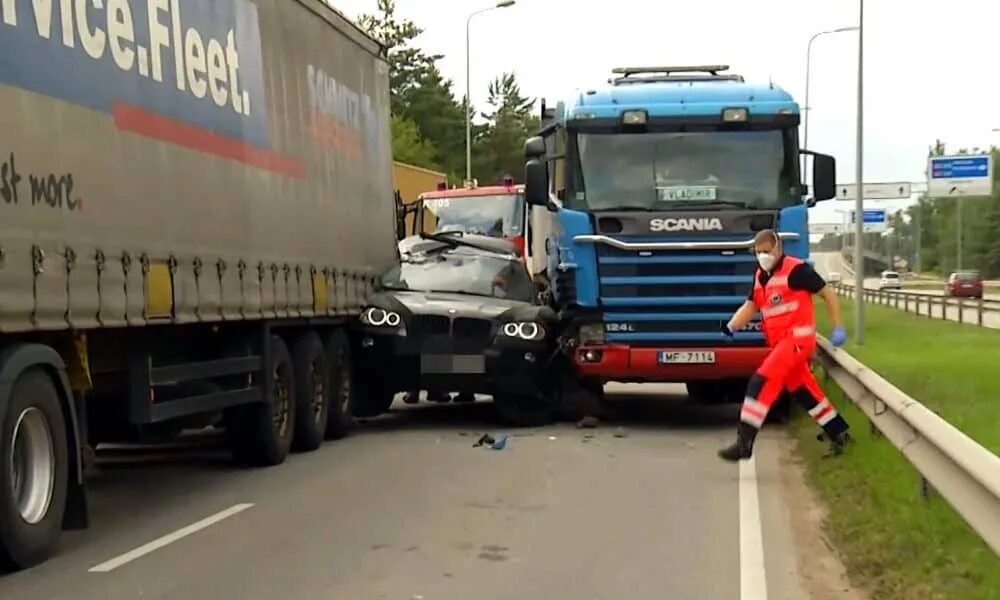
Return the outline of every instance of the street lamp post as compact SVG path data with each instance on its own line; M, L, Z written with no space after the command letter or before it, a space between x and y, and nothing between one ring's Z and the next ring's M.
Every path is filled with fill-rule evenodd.
M468 15L466 26L466 103L465 108L466 116L466 180L472 180L471 153L471 127L472 123L471 104L471 82L470 49L471 45L470 40L470 29L471 21L473 17L495 9L506 8L514 5L516 0L502 0L494 5L474 12Z
M855 333L855 343L861 346L864 342L864 293L863 214L863 78L864 0L858 0L859 7L858 26L857 104L856 159L855 235L854 254L855 290L855 321L854 325Z
M818 32L811 37L807 45L807 59L805 81L804 115L803 128L803 146L808 150L809 116L811 111L810 96L811 50L813 42L818 38L824 35L853 31L858 31L858 26L851 26ZM803 176L805 171L805 159L803 156Z

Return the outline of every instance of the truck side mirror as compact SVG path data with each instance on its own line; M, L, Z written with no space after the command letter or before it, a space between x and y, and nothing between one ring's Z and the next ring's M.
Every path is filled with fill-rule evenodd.
M545 141L541 136L534 136L525 141L524 147L524 152L525 158L529 160L534 159L539 159L545 156L547 151Z
M812 169L813 176L812 189L812 193L813 203L832 199L836 197L836 162L833 156L812 152L804 149L801 154L812 156L813 160Z
M525 198L527 203L532 206L549 206L547 163L538 158L533 158L527 161L525 168Z

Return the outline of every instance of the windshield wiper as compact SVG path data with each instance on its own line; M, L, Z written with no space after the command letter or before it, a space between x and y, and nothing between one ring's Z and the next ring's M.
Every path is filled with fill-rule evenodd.
M726 206L730 206L742 208L750 208L749 204L745 202L733 201L672 201L668 203L669 207L677 207L690 208L694 207L715 208Z
M467 241L462 238L462 232L454 231L449 231L434 234L422 233L419 235L423 239L440 242L451 248L455 248L461 246L473 248L487 252L496 253L500 253L497 249Z
M592 212L598 213L601 212L648 212L656 210L655 208L650 206L630 205L623 206L618 206L607 208L594 209Z

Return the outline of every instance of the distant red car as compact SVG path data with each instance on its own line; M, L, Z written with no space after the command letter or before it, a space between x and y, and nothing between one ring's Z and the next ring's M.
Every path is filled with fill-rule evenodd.
M960 297L983 298L983 281L981 275L977 272L954 272L950 274L946 286L945 295L951 297Z

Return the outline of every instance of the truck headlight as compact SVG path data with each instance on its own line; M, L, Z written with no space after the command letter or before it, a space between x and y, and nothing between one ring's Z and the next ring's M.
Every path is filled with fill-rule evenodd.
M510 322L505 324L501 327L500 331L504 336L512 338L517 338L528 341L535 341L543 339L546 333L543 326L535 322Z
M727 123L742 123L748 121L748 110L743 107L724 108L722 115L722 120Z
M402 321L400 314L393 311L389 311L378 307L369 307L362 312L361 319L362 323L375 327L379 327L394 328L399 326Z
M602 321L597 323L587 323L580 326L579 331L579 335L580 343L584 345L593 344L605 344L605 327Z

